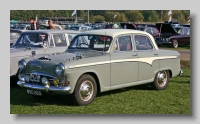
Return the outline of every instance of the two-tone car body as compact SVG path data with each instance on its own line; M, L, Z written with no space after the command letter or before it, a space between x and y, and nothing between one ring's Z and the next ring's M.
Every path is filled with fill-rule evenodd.
M97 93L108 91L116 89L138 85L142 84L151 83L154 88L158 90L163 90L167 88L170 78L180 75L184 72L180 69L180 53L176 51L165 50L161 50L158 48L152 35L146 32L142 31L126 29L100 29L91 31L83 32L75 36L66 52L56 55L35 56L23 59L19 61L19 80L17 84L22 87L27 89L27 93L32 95L41 96L47 93L65 94L71 96L73 102L77 105L87 105L93 102Z

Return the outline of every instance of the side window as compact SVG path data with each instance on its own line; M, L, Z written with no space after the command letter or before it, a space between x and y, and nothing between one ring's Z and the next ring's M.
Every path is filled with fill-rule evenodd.
M121 36L117 38L114 44L113 49L114 50L124 51L128 51L132 50L132 46L131 37L129 36Z
M188 31L187 29L184 29L183 32L184 35L187 35Z
M146 28L145 31L151 34L152 34L151 29L152 28Z
M134 37L136 46L136 50L149 50L153 49L153 45L152 45L150 40L147 36L139 35L135 35Z
M155 34L159 33L157 29L153 28L152 27L153 34Z
M56 47L59 46L67 46L65 35L66 34L54 34L53 36L55 45Z

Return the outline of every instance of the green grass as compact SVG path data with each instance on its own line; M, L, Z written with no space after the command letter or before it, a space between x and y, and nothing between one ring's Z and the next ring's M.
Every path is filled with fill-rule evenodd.
M74 106L72 102L70 101L68 96L64 96L48 95L44 98L35 98L25 93L25 89L15 88L10 88L10 114L190 114L190 61L181 61L182 67L184 71L184 75L180 77L175 77L170 79L170 82L167 89L160 91L152 90L149 84L120 89L101 93L97 96L93 103L87 106Z

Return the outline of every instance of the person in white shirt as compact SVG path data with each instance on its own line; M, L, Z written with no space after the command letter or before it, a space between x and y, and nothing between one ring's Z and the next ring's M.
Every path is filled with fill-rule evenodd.
M119 26L115 23L117 22L115 22L112 28L119 28Z

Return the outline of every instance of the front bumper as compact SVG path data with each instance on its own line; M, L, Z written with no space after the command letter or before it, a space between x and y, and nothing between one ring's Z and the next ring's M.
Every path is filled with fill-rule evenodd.
M38 85L30 84L23 82L25 81L20 81L20 79L17 83L17 85L21 86L19 87L24 87L28 89L38 90L47 92L48 94L48 92L55 93L59 93L63 94L64 93L68 94L68 93L71 89L71 87L69 86L59 87L47 85L42 86Z

